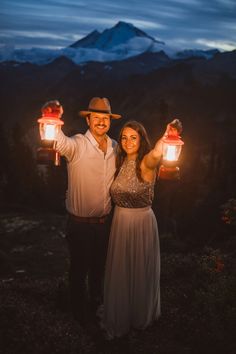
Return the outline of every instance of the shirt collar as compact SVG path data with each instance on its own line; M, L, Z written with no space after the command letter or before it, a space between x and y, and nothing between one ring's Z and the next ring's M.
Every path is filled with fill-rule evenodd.
M90 141L94 146L98 147L99 144L98 143L94 137L89 129L88 129L85 134L85 135ZM107 139L107 152L109 151L112 146L112 141L108 135L106 135Z

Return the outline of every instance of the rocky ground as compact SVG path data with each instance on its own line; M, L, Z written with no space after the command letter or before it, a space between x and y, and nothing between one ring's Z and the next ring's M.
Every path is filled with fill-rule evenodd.
M161 285L162 315L159 321L145 331L131 331L129 335L121 340L106 341L99 333L89 332L80 327L71 317L68 308L67 276L69 261L65 237L65 228L66 220L64 215L43 214L28 212L17 212L1 213L0 218L0 353L5 354L63 354L110 353L165 354L190 353L201 354L210 353L233 354L236 350L234 334L236 315L236 267L233 247L220 248L208 247L194 252L186 247L182 242L173 239L171 235L161 235L161 257L162 264ZM234 246L236 241L228 240Z

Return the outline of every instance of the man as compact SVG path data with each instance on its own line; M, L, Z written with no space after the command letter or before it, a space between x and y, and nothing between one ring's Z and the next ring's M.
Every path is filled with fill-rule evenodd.
M56 138L57 142L56 147L57 151L66 158L67 162L68 178L68 188L66 196L66 208L68 213L67 237L70 256L70 267L69 278L72 310L75 317L83 326L89 317L89 313L95 315L97 308L102 301L103 281L104 272L110 226L111 200L109 190L114 177L115 169L115 152L116 142L108 137L107 133L110 127L110 119L120 119L120 115L111 113L111 109L110 104L107 98L102 98L94 97L91 100L87 111L80 111L80 115L86 119L89 128L85 134L77 134L71 137L65 136L63 132L59 131ZM51 107L56 103L59 108L62 115L63 110L58 101L51 101L42 108L46 110Z

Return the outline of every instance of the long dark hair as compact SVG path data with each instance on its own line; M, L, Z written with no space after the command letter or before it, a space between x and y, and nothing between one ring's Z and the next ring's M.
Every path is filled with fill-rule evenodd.
M117 152L116 161L116 171L115 176L117 176L123 163L126 156L126 152L123 150L121 142L124 129L128 127L134 130L139 134L140 138L140 146L138 151L138 155L136 161L136 172L137 176L140 181L143 181L141 174L141 172L140 165L143 158L151 149L151 147L149 139L146 131L143 125L140 123L136 121L129 121L125 123L125 124L121 129L118 140Z

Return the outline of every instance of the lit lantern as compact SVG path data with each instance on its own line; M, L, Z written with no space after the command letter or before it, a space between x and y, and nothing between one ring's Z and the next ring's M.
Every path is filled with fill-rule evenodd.
M42 114L42 117L38 119L40 135L41 137L41 147L37 151L37 162L40 164L44 164L49 165L53 164L56 166L60 165L60 154L56 150L56 140L55 140L57 132L61 129L61 126L65 123L59 118L61 118L63 111L62 107L57 100L48 102L43 106L41 110Z
M179 135L182 131L182 124L178 119L174 119L168 126L167 132L163 138L163 146L162 165L160 166L158 178L162 179L171 180L178 180L180 177L180 170L178 166L178 160L184 143L181 139L180 135Z

